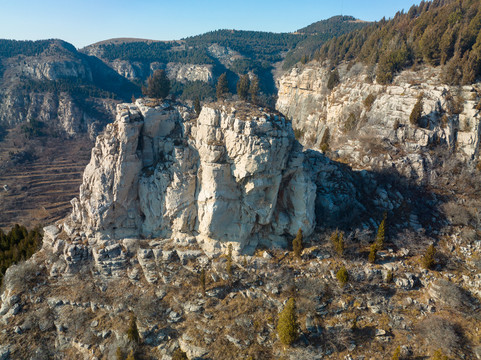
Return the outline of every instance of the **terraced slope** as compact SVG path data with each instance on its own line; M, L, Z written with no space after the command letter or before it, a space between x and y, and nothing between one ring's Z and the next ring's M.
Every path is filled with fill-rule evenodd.
M67 215L71 208L70 201L73 197L77 196L83 171L90 157L91 141L85 138L69 140L61 139L50 139L42 141L22 139L20 135L12 132L0 145L0 206L0 228L9 228L16 223L20 223L29 227L39 224L51 223ZM23 152L14 149L14 145L23 142ZM5 184L8 190L3 189Z

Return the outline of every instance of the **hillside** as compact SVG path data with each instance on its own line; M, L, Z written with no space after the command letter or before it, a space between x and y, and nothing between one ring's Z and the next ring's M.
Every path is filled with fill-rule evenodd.
M5 273L0 311L4 331L0 333L0 356L15 358L127 359L129 355L142 359L206 359L247 358L267 360L283 358L306 359L386 359L397 353L405 359L427 358L437 353L456 359L476 359L481 353L479 338L479 245L476 231L447 217L441 210L449 200L422 185L406 182L396 174L373 170L355 171L317 151L303 149L295 139L291 123L278 112L240 101L228 101L206 104L199 115L179 102L139 99L133 104L119 104L116 119L97 139L71 215L44 230L42 248L28 260L10 268ZM287 326L297 328L288 344L283 338L282 314L290 298L296 301ZM293 237L300 239L301 249L296 253Z
M337 37L344 34L361 28L367 25L367 22L357 19L352 16L344 16L335 16L325 20L319 21L298 30L297 29L297 33L306 34L318 35L323 34L332 34Z
M394 74L413 65L422 63L432 66L443 66L443 81L448 84L471 84L481 75L481 38L479 34L481 27L481 11L477 1L465 0L460 1L444 0L436 0L431 2L422 1L419 5L413 5L407 13L398 12L394 18L389 21L383 20L361 30L341 36L326 43L316 52L315 59L321 61L328 60L334 65L343 61L360 62L371 65L378 64L376 75L377 82L385 84L391 82Z
M176 41L164 42L129 39L125 40L115 39L90 45L80 51L98 57L120 74L139 83L144 81L154 69L165 68L174 84L174 93L182 99L192 99L193 95L207 98L203 93L213 94L212 87L219 75L226 72L233 92L239 76L247 73L256 74L260 80L260 86L266 102L273 105L271 99L276 92L276 88L272 71L277 64L282 62L285 68L289 68L304 56L311 56L312 51L322 45L326 40L364 26L364 22L357 22L351 17L335 17L310 25L320 32L309 31L304 34L298 33L273 33L256 31L218 30ZM204 83L201 87L199 81Z
M221 30L172 42L113 38L78 51L59 41L21 44L26 57L5 46L7 79L25 93L1 103L22 111L28 93L37 100L2 133L0 155L0 205L0 226L7 228L11 216L33 226L33 220L53 222L44 228L41 248L38 228L30 233L21 225L0 234L0 273L4 273L0 299L0 359L161 360L323 360L481 360L481 68L481 5L473 0L423 2L389 20L366 24L349 17L336 17L289 34ZM194 108L172 96L165 99L140 98L120 103L132 86L137 89L155 69L165 69L172 82L174 95L187 100L202 95L202 105ZM234 95L210 102L218 76L226 71L232 93L240 74L259 75L263 98L241 100ZM103 125L102 111L115 117L98 135L88 157L89 140ZM276 110L267 106L276 98Z

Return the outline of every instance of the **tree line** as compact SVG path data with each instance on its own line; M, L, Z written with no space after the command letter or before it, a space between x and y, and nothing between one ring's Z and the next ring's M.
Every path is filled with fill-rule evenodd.
M166 63L171 62L175 62L189 64L214 64L215 62L210 56L205 48L190 48L183 50L172 50L173 46L171 43L157 42L148 43L139 41L140 42L133 42L117 44L103 44L98 46L102 51L102 57L108 60L112 61L116 59L131 61L150 62L157 61Z
M3 279L3 277L7 269L12 265L30 258L37 250L40 246L42 241L42 235L40 227L29 230L24 226L16 224L11 230L6 233L0 228L0 284Z
M413 5L407 13L398 12L393 19L388 21L384 19L364 28L330 40L317 50L313 58L320 61L329 60L333 66L343 61L354 61L372 65L378 64L376 78L379 83L384 84L391 82L395 73L415 64L423 63L433 66L443 66L442 78L445 82L452 85L473 83L475 79L481 75L481 8L478 1L470 0L435 0L431 1L423 1L418 5Z

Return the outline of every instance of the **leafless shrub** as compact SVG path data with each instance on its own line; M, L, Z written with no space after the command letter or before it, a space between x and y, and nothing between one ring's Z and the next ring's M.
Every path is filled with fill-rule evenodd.
M152 294L145 294L138 298L138 302L135 305L135 313L139 319L148 319L150 320L159 319L160 316L162 316L164 310L161 302L158 297Z
M419 331L418 335L423 339L428 347L432 350L442 349L445 354L449 354L451 356L455 355L461 348L463 341L463 339L456 325L445 319L438 316L431 316L422 321L419 325Z
M32 261L26 261L12 266L8 268L5 274L3 281L3 287L7 286L20 292L26 291L30 289L38 274L39 269L37 264Z
M465 313L471 313L473 307L473 303L472 299L466 291L455 284L446 280L442 279L433 284L429 292L436 300L441 306L444 306L457 311Z
M470 223L472 219L471 215L465 206L464 206L452 201L442 204L442 209L445 216L450 221L452 225L462 226L466 226Z

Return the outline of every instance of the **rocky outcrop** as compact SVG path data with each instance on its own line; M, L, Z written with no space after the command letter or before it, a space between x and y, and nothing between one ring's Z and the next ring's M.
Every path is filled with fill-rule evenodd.
M239 102L206 105L197 119L191 110L181 105L168 102L157 104L139 98L135 104L119 104L116 122L108 125L104 133L97 138L90 162L85 170L79 198L72 201L73 212L66 224L69 234L78 233L98 240L132 238L170 238L196 241L211 251L229 242L238 250L252 251L259 245L270 247L283 247L301 228L306 236L311 234L315 226L338 227L344 220L365 227L376 227L379 222L373 220L368 210L389 211L396 210L405 199L399 192L387 189L369 172L355 172L315 151L305 151L295 139L291 124L280 114Z
M7 129L23 123L35 120L43 123L45 133L57 136L64 135L70 137L87 133L93 138L102 130L106 123L111 122L115 115L115 105L119 101L111 100L111 94L106 93L104 89L115 84L115 89L120 89L125 85L126 80L117 75L112 76L106 66L99 66L95 61L80 53L71 45L60 40L47 40L38 45L38 53L33 54L28 47L23 48L21 44L14 43L5 45L12 51L12 56L6 56L0 60L0 127ZM27 45L34 47L35 42ZM100 78L102 83L99 88Z
M104 62L116 72L127 79L130 80L144 81L156 70L161 69L165 69L169 78L169 79L177 81L181 83L200 81L212 84L214 80L213 66L205 64L188 64L172 62L164 63L156 61L150 62L132 61L117 59L110 61L103 59ZM94 53L90 47L84 51L92 54Z
M4 75L7 78L16 78L23 77L36 80L49 80L70 79L88 81L93 81L92 71L86 59L78 56L76 50L72 45L60 40L51 40L42 52L33 56L25 56L21 54L13 57L3 59Z
M315 225L315 199L316 187L308 168L307 158L296 143L289 123L279 114L268 113L239 103L204 107L197 120L186 107L165 103L153 108L141 99L135 104L119 104L117 118L97 140L90 162L85 171L79 199L73 201L74 209L71 219L88 233L117 238L138 236L151 237L165 237L182 234L196 237L201 242L212 244L211 240L237 243L241 249L247 246L255 247L259 242L285 244L284 235L294 236L300 227L308 235Z
M173 79L179 82L183 83L187 82L200 81L212 84L214 80L213 67L212 65L181 64L171 62L173 63L168 63L166 67L169 78Z
M0 123L6 127L10 127L30 121L33 119L44 123L53 133L62 134L69 136L75 136L82 133L88 133L93 140L105 124L111 121L115 113L115 108L116 102L108 99L92 99L87 102L90 109L81 105L69 94L65 92L44 92L40 93L32 92L28 93L12 88L3 93L2 100L0 104Z
M459 157L470 160L477 158L479 145L479 111L475 109L479 99L479 86L452 87L441 83L439 69L424 68L417 71L407 70L397 75L391 85L381 85L372 81L373 70L358 63L352 66L343 65L339 67L340 83L331 90L327 88L330 70L326 67L314 62L302 67L296 67L279 79L279 96L277 104L278 109L292 119L293 126L299 133L301 142L314 149L331 150L332 156L342 159L358 169L379 169L394 168L407 177L422 181L429 181L431 164L433 160L428 151L435 146L444 144L446 148L455 149ZM414 125L410 120L411 111L420 97L423 102L422 118Z

